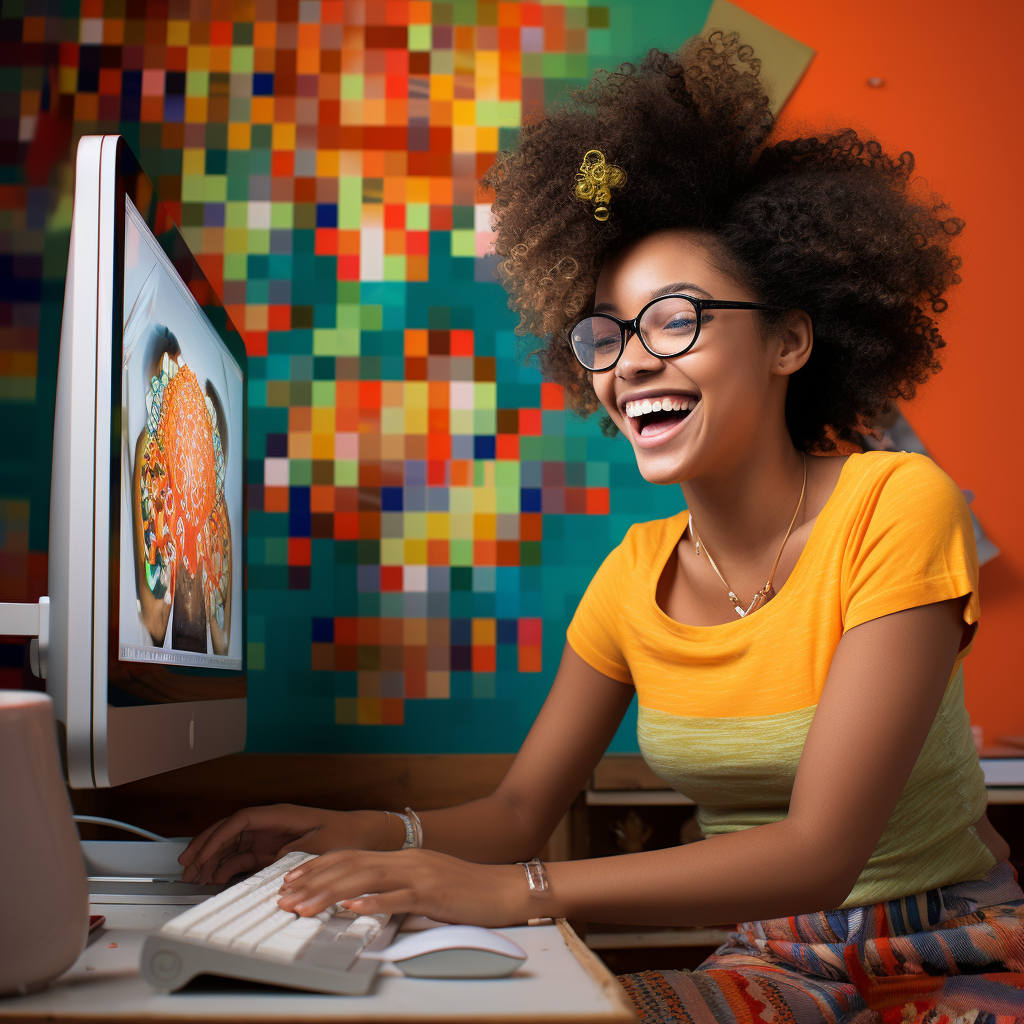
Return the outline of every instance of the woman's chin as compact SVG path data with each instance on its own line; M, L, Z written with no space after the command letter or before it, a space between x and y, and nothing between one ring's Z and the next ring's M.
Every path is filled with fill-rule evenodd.
M642 477L649 483L661 485L678 485L689 479L693 474L693 459L681 457L679 453L660 453L656 455L643 451L637 451L637 466Z

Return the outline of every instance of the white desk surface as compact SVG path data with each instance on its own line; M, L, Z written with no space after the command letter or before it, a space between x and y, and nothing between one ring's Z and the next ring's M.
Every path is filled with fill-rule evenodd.
M244 982L205 978L176 993L158 994L140 977L138 965L145 934L187 907L107 905L92 905L91 913L105 915L106 921L74 965L39 994L0 1000L0 1024L46 1020L98 1022L139 1020L187 1022L241 1020L257 1022L335 1020L350 1022L407 1022L525 1024L630 1024L635 1020L627 997L617 982L567 926L541 926L500 929L529 953L525 966L505 979L469 980L414 979L405 977L395 966L384 964L370 996L340 996L263 987Z

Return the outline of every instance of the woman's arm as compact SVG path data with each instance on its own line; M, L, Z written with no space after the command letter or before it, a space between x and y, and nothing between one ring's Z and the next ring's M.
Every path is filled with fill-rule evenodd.
M618 727L635 690L594 670L566 644L554 683L514 763L496 791L487 797L448 809L421 812L426 848L482 863L505 863L530 858L537 853L592 772ZM184 881L225 882L236 873L262 867L291 849L314 853L343 849L376 851L398 850L405 836L400 823L378 811L339 812L283 804L243 809L202 831L180 856Z
M425 847L480 863L507 863L535 856L586 782L614 735L635 692L633 688L594 670L567 643L552 688L505 778L491 796L451 808L421 813Z
M848 896L878 842L916 762L940 704L964 630L959 599L889 614L851 629L840 642L803 748L787 819L678 848L582 864L551 865L552 897L559 903L554 912L596 921L695 924L772 918L837 907ZM633 916L641 906L644 917Z
M839 644L803 750L787 819L676 848L584 861L549 864L550 892L529 893L521 868L469 864L422 850L387 856L349 851L327 854L290 876L282 907L311 915L344 898L358 912L410 911L449 921L495 925L541 916L567 916L602 922L687 925L770 918L834 908L844 901L874 849L910 775L941 702L964 631L961 598L910 609L875 619L851 629ZM476 820L503 830L504 843L487 846L487 836L463 835L476 859L507 858L513 846L525 855L553 811L547 804L540 812L523 808L537 795L540 779L529 762L547 751L526 745L509 777ZM576 721L594 719L587 705L590 696L567 683L561 692L587 698L576 704L553 697L550 715L531 732L531 740L574 734ZM462 818L434 819L445 824L443 847L456 853ZM561 801L584 776L570 773L564 761L555 784ZM506 806L524 825L509 830L494 813ZM595 748L577 740L576 757ZM423 820L429 845L439 838ZM363 892L379 892L375 897L352 899ZM463 808L435 814L459 815Z

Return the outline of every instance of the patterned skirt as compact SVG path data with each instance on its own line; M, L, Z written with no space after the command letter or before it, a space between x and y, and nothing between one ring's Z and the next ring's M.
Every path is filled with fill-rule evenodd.
M655 971L619 976L643 1024L916 1024L1007 1024L1024 1021L1024 895L1013 867L1006 860L990 870L986 876L884 903L743 924L695 971Z

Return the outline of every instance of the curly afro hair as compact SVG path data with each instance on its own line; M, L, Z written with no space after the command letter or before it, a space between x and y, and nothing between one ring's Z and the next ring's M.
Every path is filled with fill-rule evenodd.
M807 311L814 325L815 345L808 363L790 378L786 407L788 430L797 449L829 451L841 440L858 444L872 419L938 371L937 350L944 345L934 317L946 308L945 290L959 281L960 260L949 246L965 225L913 175L913 154L886 155L879 143L847 129L804 138L773 139L774 122L752 50L732 34L715 33L692 40L678 56L653 49L641 63L598 74L588 88L574 91L565 105L521 128L516 149L501 153L481 183L493 189L498 274L521 318L517 333L548 337L539 354L544 375L563 385L570 408L585 416L600 407L589 376L576 362L566 341L573 321L592 307L597 275L610 256L644 236L664 229L690 229L705 233L712 258L768 304ZM591 205L573 196L575 175L584 153L596 148L627 172L626 185L613 191L608 222L596 222ZM758 313L768 331L786 314Z

